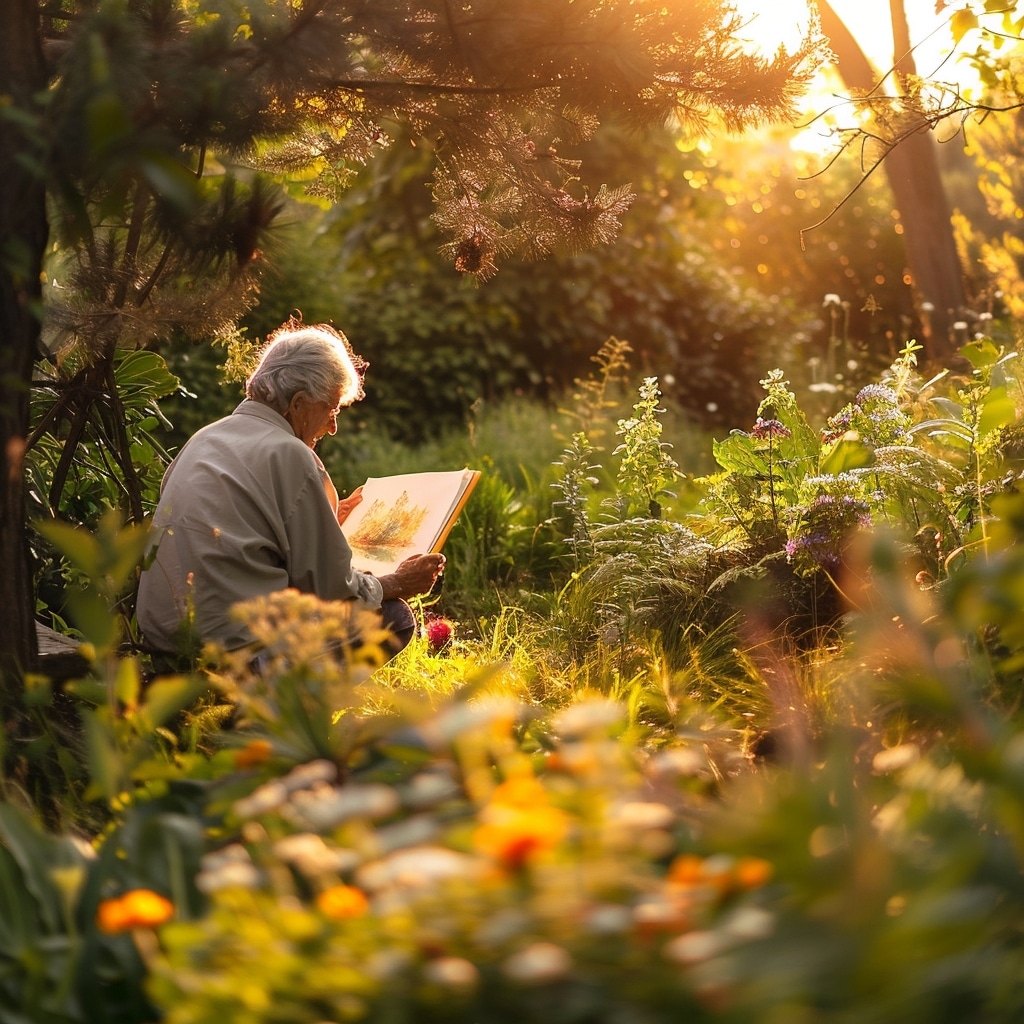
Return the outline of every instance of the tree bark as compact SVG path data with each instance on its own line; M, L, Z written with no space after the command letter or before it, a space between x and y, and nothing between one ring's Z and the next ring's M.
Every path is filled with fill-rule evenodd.
M888 153L883 164L900 216L908 268L920 320L925 359L945 362L956 350L951 328L966 306L964 274L955 242L951 219L952 213L941 177L935 139L929 131L920 131L907 137ZM818 0L822 29L832 45L840 75L849 86L866 93L875 87L879 78L854 37L826 0ZM895 71L897 77L915 72L903 0L889 0L897 61Z
M20 713L24 671L35 670L37 659L32 575L26 539L26 511L23 463L29 424L29 396L33 365L40 334L41 272L48 232L44 182L38 160L25 160L32 146L19 122L0 116L0 353L0 721L9 729ZM0 96L11 97L13 109L22 114L31 114L48 81L41 47L38 0L5 0L0 6Z

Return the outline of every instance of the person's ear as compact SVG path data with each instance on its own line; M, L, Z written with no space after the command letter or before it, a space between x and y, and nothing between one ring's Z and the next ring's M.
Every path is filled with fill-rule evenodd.
M301 390L293 394L288 404L286 412L286 417L291 414L298 412L301 406L308 401L308 396L305 391Z

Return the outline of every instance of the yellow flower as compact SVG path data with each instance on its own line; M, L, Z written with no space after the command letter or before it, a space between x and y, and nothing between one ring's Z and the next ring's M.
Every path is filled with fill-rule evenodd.
M138 928L150 928L158 926L171 918L174 912L173 904L162 896L148 889L134 889L120 897L101 901L97 909L96 922L98 929L105 934L112 935L118 934Z
M548 800L547 793L540 781L531 775L523 775L510 778L496 787L491 797L491 803L526 809L532 809L539 804L546 804Z
M319 910L327 917L334 920L339 920L364 916L369 908L369 903L365 894L358 888L340 884L321 891L316 898L316 904Z

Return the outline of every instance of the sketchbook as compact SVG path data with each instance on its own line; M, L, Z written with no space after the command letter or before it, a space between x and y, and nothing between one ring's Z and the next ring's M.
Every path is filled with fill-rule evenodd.
M368 479L363 485L362 500L347 517L341 528L353 552L353 566L361 571L381 575L392 573L402 561L410 555L440 551L479 478L480 471L465 469L460 471L418 473Z

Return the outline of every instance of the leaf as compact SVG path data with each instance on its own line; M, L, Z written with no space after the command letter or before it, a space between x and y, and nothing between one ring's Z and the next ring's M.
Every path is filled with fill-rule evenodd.
M76 628L82 633L86 640L94 645L98 651L106 651L113 647L118 638L118 620L111 612L107 602L94 592L75 590L68 593L68 604L71 613L70 617Z
M844 437L838 441L822 459L820 470L822 474L836 475L843 472L864 467L870 465L873 460L873 454L870 448L858 439Z
M115 693L118 700L129 710L134 708L137 703L141 687L141 675L137 660L133 658L122 658L118 666L115 682Z
M79 569L91 579L96 579L100 574L100 561L99 546L96 540L89 531L57 520L37 520L33 525L38 532L49 541Z
M180 379L170 372L164 359L155 352L139 350L125 353L115 366L115 378L123 404L127 407L146 408L152 399L162 398L174 392L180 384Z
M175 714L195 701L207 687L202 680L192 677L178 676L160 679L151 684L146 692L146 699L139 711L139 716L149 727L154 728L163 724Z
M978 430L979 436L983 437L992 431L1014 423L1016 419L1016 409L1015 404L1003 386L991 390L986 396L981 407L978 423Z
M978 17L970 8L964 7L954 13L950 19L950 29L955 44L959 44L967 33L979 25Z
M943 397L933 397L929 401L947 414L951 418L957 421L964 422L964 417L963 408L959 403Z
M90 783L86 795L88 799L104 798L111 801L122 791L122 773L121 761L104 713L83 710L82 714L86 744Z
M991 340L983 338L971 341L960 348L960 354L969 361L975 369L991 366L999 359L1000 350Z
M753 440L747 435L736 431L721 441L713 441L713 454L715 459L723 469L745 475L753 475L764 473L766 468L762 457L755 449Z

